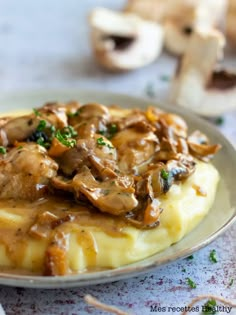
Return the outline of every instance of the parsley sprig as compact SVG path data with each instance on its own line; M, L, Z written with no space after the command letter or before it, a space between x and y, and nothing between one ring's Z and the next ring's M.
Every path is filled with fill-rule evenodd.
M101 137L97 139L97 144L101 146L106 146L110 149L114 149L114 147L109 144L110 143L105 142L103 137Z
M209 259L212 263L217 263L218 259L217 261L216 250L214 249L210 252Z
M196 284L192 279L188 278L186 280L188 285L192 288L194 289L198 286Z
M217 313L216 306L217 308L217 304L215 300L213 299L208 300L203 306L202 309L202 314L207 315L213 315Z
M0 154L4 154L2 155L6 154L6 148L2 146L0 146Z
M161 176L164 180L168 180L169 176L169 172L164 169L162 169L161 172Z
M55 138L61 142L64 145L68 147L73 148L76 144L76 140L72 138L78 135L78 134L74 129L72 126L68 126L66 127L65 127L61 130L57 130L55 133Z

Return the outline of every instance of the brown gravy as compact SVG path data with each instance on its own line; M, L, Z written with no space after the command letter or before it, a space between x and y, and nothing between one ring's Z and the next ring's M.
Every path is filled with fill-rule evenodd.
M115 217L108 214L103 214L89 208L85 205L80 205L71 200L60 197L51 196L34 202L10 200L0 201L0 211L4 211L17 216L19 219L19 223L15 223L14 219L8 223L0 214L0 241L5 247L7 256L11 262L12 268L15 269L17 274L32 274L20 269L25 253L27 246L27 241L32 240L38 241L40 240L45 243L47 247L51 245L55 237L58 233L69 236L70 231L76 231L78 236L77 238L78 244L86 251L86 255L92 266L96 258L96 244L90 232L85 228L90 226L103 231L113 237L118 237L124 235L122 229L129 224L124 219ZM39 274L40 262L35 261L35 270L33 270L33 274ZM6 268L1 268L1 271L4 272Z

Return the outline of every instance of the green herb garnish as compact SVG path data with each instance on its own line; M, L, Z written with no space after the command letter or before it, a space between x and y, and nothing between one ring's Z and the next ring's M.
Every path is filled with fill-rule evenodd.
M79 115L81 112L81 111L79 108L77 111L73 112L67 114L67 116L71 118L79 116Z
M170 77L167 75L161 75L160 78L161 81L165 81L166 82L170 80Z
M50 146L50 144L49 143L45 141L45 140L42 136L38 138L36 142L38 142L36 143L46 148L49 148Z
M164 180L168 180L169 176L169 172L164 169L162 169L161 172L161 176Z
M65 134L59 130L57 130L55 134L55 138L59 141L64 145L68 147L73 148L76 144L76 140L74 139L69 139L68 134Z
M193 260L195 258L193 257L195 256L191 255L185 258L188 260Z
M197 287L195 282L189 278L185 279L187 280L187 283L190 287L195 289Z
M97 144L103 146L107 145L106 144L106 143L102 137L101 137L97 139Z
M20 150L24 147L21 145L22 146L18 146L17 149Z
M6 154L6 148L2 146L0 146L0 154Z
M153 98L156 96L155 93L154 89L154 85L152 83L148 83L145 89L145 92L148 97Z
M215 119L215 124L220 126L221 125L225 124L224 123L224 117L221 116Z
M69 138L76 137L78 134L74 129L72 126L66 126L68 127L64 127L61 131L61 135L62 134L64 138L68 139Z
M33 113L34 111L35 116L41 116L41 114L37 109L33 108Z
M216 250L214 249L210 252L209 259L212 263L217 263Z
M186 269L184 268L182 268L182 272L186 272Z
M213 315L217 313L216 306L217 308L217 304L215 300L213 299L211 299L207 301L202 307L202 314L207 315Z
M47 124L45 120L40 120L39 124L37 128L37 131L43 131L46 127Z
M118 128L116 124L111 124L109 128L109 130L110 138L111 138L117 133L118 129Z
M234 279L231 279L229 285L230 286L232 286L234 282Z

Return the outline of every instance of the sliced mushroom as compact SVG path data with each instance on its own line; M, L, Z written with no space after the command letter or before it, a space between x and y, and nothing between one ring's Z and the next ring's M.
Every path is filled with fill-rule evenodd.
M0 129L0 145L6 146L11 145L13 145L15 141L22 141L26 139L32 135L32 134L36 129L39 123L39 121L37 117L33 114L31 115L23 116L14 118L9 120L7 118L4 122L4 120L2 120L2 125Z
M159 142L157 136L152 132L141 132L136 130L136 128L129 128L121 131L116 134L112 139L112 143L117 149L118 159L118 163L119 169L123 172L128 173L137 171L137 167L143 163L151 158L159 146Z
M163 46L163 32L162 27L155 23L144 20L135 15L131 14L121 13L101 8L97 8L90 14L90 22L92 34L92 43L96 59L101 65L110 70L115 71L125 71L135 69L151 63L158 58Z
M177 72L172 84L171 93L171 101L181 106L189 108L202 115L209 116L217 116L228 110L232 109L236 107L235 96L236 98L236 74L226 75L226 72L218 72L215 70L216 64L219 60L221 58L225 41L223 35L217 31L203 32L203 31L194 34L191 39L187 50L181 61Z
M147 172L148 176L151 176L151 181L153 192L155 198L159 197L162 193L167 193L175 181L185 179L191 175L195 170L195 166L196 164L193 159L188 156L179 155L177 160L169 160L166 164L162 163L158 163L152 168Z
M84 167L73 179L73 188L76 195L78 192L84 194L91 203L102 212L106 212L115 215L120 215L125 213L131 211L137 207L138 203L137 199L135 197L135 189L131 186L125 186L123 181L122 183L115 179L100 182L95 179L88 168Z
M236 8L236 0L228 0L228 6L226 20L226 34L229 41L235 48L236 46Z
M188 137L188 141L187 141L191 154L199 159L206 161L208 161L221 149L221 145L218 144L214 145L210 145L207 137L199 131L196 131Z
M75 147L69 150L62 154L58 161L60 168L66 175L70 176L81 169L81 167L85 165L93 168L97 172L99 177L103 178L109 177L111 178L115 176L114 172L116 167L117 154L115 149L110 141L103 136L97 135L92 139L79 139Z
M106 130L106 124L108 124L110 120L110 114L108 108L101 104L96 103L92 103L90 104L86 104L80 107L79 111L77 112L78 114L73 117L74 118L70 120L72 124L78 133L79 138L93 138L95 134L101 131Z
M133 211L127 214L126 217L127 221L133 225L139 228L152 228L156 227L159 223L160 216L163 210L160 202L157 198L154 198L152 183L152 179L151 175L149 175L143 178L142 178L137 182L136 187L136 194L139 202L137 208Z

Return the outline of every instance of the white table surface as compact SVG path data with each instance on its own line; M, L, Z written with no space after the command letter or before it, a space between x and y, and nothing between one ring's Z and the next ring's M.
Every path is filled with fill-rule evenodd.
M90 10L95 6L103 6L120 9L125 2L118 0L43 0L39 1L23 0L0 0L0 89L1 93L9 92L17 90L47 89L65 87L115 91L144 97L147 84L152 83L155 88L156 98L163 101L167 98L169 83L161 79L163 75L172 76L176 63L176 58L164 54L156 63L131 73L119 74L111 74L103 70L97 65L92 56L89 43L88 30L86 18ZM185 306L195 296L209 293L236 300L236 247L235 243L236 225L210 245L196 253L193 260L180 260L146 275L131 279L110 284L68 290L34 290L15 288L0 287L0 301L8 314L104 314L84 303L82 298L86 293L90 293L102 301L116 305L134 314L150 314L150 305L157 303L161 306ZM225 114L224 123L221 128L230 140L236 144L236 112ZM208 257L211 249L216 249L219 260L215 265L210 262ZM190 289L185 283L186 276L191 278L198 284L196 289ZM236 53L227 56L227 65L236 67ZM234 284L229 286L230 279L234 279ZM167 314L180 314L170 310Z

